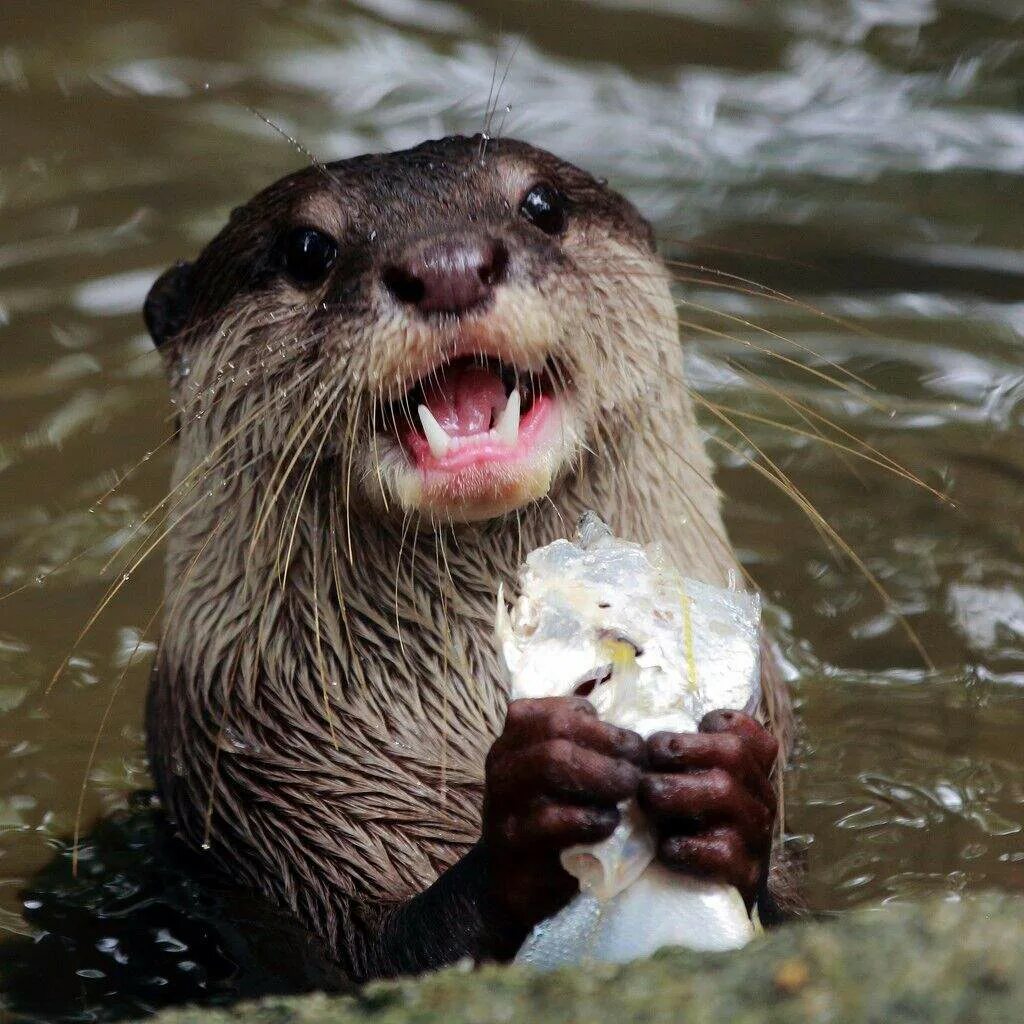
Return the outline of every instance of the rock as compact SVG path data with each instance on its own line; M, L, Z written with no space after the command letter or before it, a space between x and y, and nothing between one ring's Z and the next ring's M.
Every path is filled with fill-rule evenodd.
M158 1024L369 1024L484 1024L642 1021L646 1024L795 1024L817 1022L856 1024L1021 1022L1024 1010L1024 899L992 895L964 900L860 911L822 922L801 923L775 930L737 953L705 954L666 949L651 959L621 967L597 966L538 975L523 969L493 966L474 971L458 967L421 978L369 985L356 996L279 997L226 1009L182 1009L158 1015Z

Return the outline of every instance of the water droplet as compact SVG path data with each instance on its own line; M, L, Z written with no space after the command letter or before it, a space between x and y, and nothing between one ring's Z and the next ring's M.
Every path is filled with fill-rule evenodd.
M201 847L204 851L208 851L211 847L211 845L208 841L204 841L201 845Z
M35 582L39 585L43 584L45 580L45 574L38 574L35 578Z
M122 576L122 581L124 582L128 582L130 578L130 574L125 572Z

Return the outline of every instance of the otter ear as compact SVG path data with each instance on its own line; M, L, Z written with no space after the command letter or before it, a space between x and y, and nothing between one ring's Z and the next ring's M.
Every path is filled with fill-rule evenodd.
M181 330L187 320L192 301L191 281L193 268L191 263L183 261L175 264L161 275L153 284L143 305L143 316L150 334L157 348Z

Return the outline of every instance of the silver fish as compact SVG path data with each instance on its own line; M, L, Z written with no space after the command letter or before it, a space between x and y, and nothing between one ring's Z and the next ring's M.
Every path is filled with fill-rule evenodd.
M704 714L716 708L753 709L759 700L759 597L717 587L679 575L658 545L643 546L614 537L598 516L588 512L580 521L575 542L560 540L529 554L519 573L519 595L509 612L502 590L497 598L496 637L509 672L512 698L587 695L603 720L648 736L659 730L694 731ZM519 952L516 960L546 969L587 960L623 962L649 954L667 944L707 950L733 949L745 944L756 931L739 893L732 887L685 877L655 863L655 839L635 800L621 804L622 819L612 836L602 842L563 851L562 865L580 881L580 893L561 911L536 927Z

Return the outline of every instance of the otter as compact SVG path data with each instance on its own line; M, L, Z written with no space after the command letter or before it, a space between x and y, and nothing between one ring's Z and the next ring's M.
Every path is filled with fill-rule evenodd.
M512 588L522 555L569 532L581 512L595 508L621 537L662 541L684 573L723 586L737 568L721 520L718 494L687 392L670 278L649 225L629 201L583 170L521 141L448 137L404 151L311 165L278 181L236 211L198 258L165 271L147 296L144 318L168 370L178 429L163 628L147 705L148 752L161 801L181 836L243 882L298 914L353 980L420 971L464 958L507 959L532 926L570 899L575 882L558 865L562 848L608 836L618 820L617 802L636 794L659 830L659 858L672 868L734 883L765 921L782 908L776 817L778 780L788 743L789 704L784 687L766 665L761 714L712 713L694 735L659 734L648 741L601 722L583 697L509 702L491 633L498 585Z

